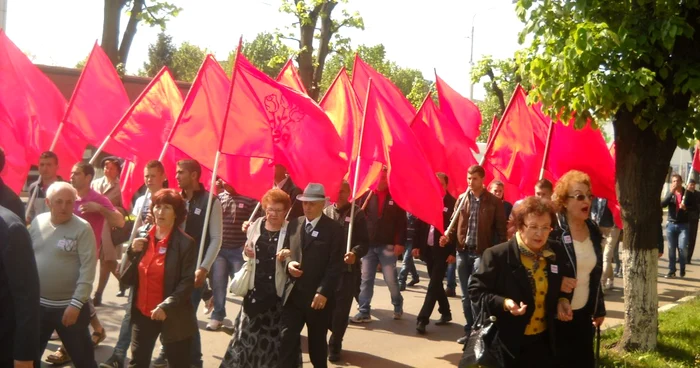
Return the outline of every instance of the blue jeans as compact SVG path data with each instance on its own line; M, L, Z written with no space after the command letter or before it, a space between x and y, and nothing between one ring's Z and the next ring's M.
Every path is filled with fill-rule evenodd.
M447 284L447 288L454 290L456 289L456 283L457 285L456 276L456 263L451 263L453 264L449 264L447 270L446 274Z
M470 334L474 320L471 300L469 299L468 286L471 275L477 271L480 257L473 253L463 251L459 251L457 254L456 270L459 277L460 288L462 295L462 302L463 312L467 323L464 327L465 334Z
M231 280L237 271L241 269L244 261L242 256L243 246L235 249L229 249L223 248L220 250L212 268L212 276L211 276L214 305L214 310L211 316L211 320L223 321L226 316L226 312L225 308L227 288L230 276Z
M668 255L669 259L669 273L676 273L676 251L678 250L680 254L680 272L685 274L685 267L688 249L688 237L689 225L686 223L679 223L667 222L667 233L669 253Z
M113 355L117 356L123 359L125 358L131 342L132 333L131 316L131 312L134 295L134 288L132 287L129 291L128 303L126 309L124 317L122 321L119 334L118 339L113 352Z
M394 253L394 245L383 245L377 246L371 245L366 256L362 258L362 271L360 293L358 298L359 312L366 315L370 314L371 307L370 306L373 293L374 283L376 275L377 265L381 264L385 283L389 289L394 312L403 312L403 298L400 293L397 278L396 266L397 258Z
M199 328L197 328L195 333L192 338L191 351L191 364L197 367L203 367L202 355L201 350L201 340ZM191 301L194 307L195 315L202 299L203 286L192 291Z
M399 285L405 285L407 281L409 272L413 280L418 280L419 276L417 272L412 254L412 248L413 250L412 242L407 242L404 253L403 258L402 265L401 269L399 273Z

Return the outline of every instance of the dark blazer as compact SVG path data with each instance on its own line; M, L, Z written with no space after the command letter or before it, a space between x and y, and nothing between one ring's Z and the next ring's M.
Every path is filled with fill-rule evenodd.
M182 341L194 335L197 330L197 322L194 309L190 300L194 287L194 276L197 257L195 240L180 230L175 228L170 238L165 260L164 289L163 301L159 305L167 315L162 327L161 334L164 343ZM138 293L138 276L136 279L133 292L135 297L131 305L132 313L141 313L136 307L136 297ZM138 253L133 253L129 247L128 256L132 262L138 260Z
M348 272L352 272L353 268L359 270L360 263L360 259L366 255L368 251L368 244L369 240L367 230L366 216L359 206L355 205L354 219L352 241L353 246L351 247L350 251L355 254L356 262L352 265L348 265L343 269ZM324 214L340 224L343 228L345 238L343 240L343 254L347 248L347 238L349 231L351 208L353 204L349 204L341 208L333 206L329 206L324 209Z
M39 345L39 316L40 312L39 295L39 278L31 239L24 222L23 217L19 217L6 208L0 206L0 366L7 364L12 367L13 360L28 361L34 361L40 359Z
M468 287L470 300L475 304L474 308L478 312L480 302L485 302L491 315L495 316L500 338L509 351L516 357L520 350L520 346L526 327L534 312L534 299L526 268L521 263L517 242L514 236L510 241L492 247L484 251L479 264L478 271L471 276ZM551 348L555 352L555 320L561 282L561 274L552 272L552 265L556 264L547 259L546 267L548 280L548 287L545 303L547 327ZM506 298L511 299L517 303L524 302L528 307L525 314L521 316L515 316L504 310L504 303ZM561 253L554 243L552 248L558 260Z
M0 206L4 207L12 212L22 219L26 218L25 217L25 208L23 203L17 194L12 191L7 185L6 186L0 177Z
M670 191L661 203L662 208L668 207L668 217L667 221L671 223L689 223L689 212L697 211L697 201L694 195L685 195L686 191L685 188L681 188L681 194L683 197L683 203L687 208L684 210L676 207L675 191Z
M590 275L589 285L594 286L589 289L589 296L587 304L584 308L592 313L593 317L605 316L606 312L604 300L604 294L602 289L601 280L603 269L603 255L602 242L603 238L598 226L590 219L586 221L589 230L590 236L596 255L597 260L594 268ZM575 266L577 261L573 243L567 245L565 241L565 237L570 235L565 217L561 214L557 214L558 222L550 236L563 252L563 256L557 258L557 262L561 275L563 276L576 278ZM561 296L571 301L573 297L573 293L568 293L560 292Z
M476 254L482 254L483 251L495 244L507 241L505 209L502 200L490 193L484 189L479 208L477 226L477 241ZM461 212L456 216L459 216L456 228L451 231L450 238L457 241L457 249L461 251L465 249L470 212L469 200L465 198L466 203L462 207ZM495 233L498 241L497 242L492 241Z
M284 248L291 250L291 256L287 261L286 266L292 261L300 262L303 273L301 277L295 278L290 275L291 284L286 288L283 299L285 303L290 293L294 290L301 293L304 307L309 307L316 293L319 293L327 298L331 297L337 286L343 267L344 246L343 242L345 238L342 226L327 216L322 214L312 233L307 235L305 229L306 218L303 216L292 219L288 225Z
M284 184L280 189L289 195L292 203L292 206L287 219L292 219L304 215L303 211L302 202L297 200L297 196L303 193L301 189L295 185L291 178L289 176Z
M439 240L442 234L438 231L434 231L433 246L430 247L427 243L431 225L417 218L414 224L415 234L413 241L413 245L414 249L420 249L421 260L427 261L424 258L428 248L431 248L433 252L438 252L446 257L449 255L456 255L456 251L455 242L451 239L445 247L440 247ZM446 194L443 198L443 227L446 228L449 226L450 220L454 211L456 199L449 194Z
M365 216L366 214L370 246L397 245L405 245L407 234L407 216L406 211L399 206L393 199L391 194L387 194L383 205L382 215L378 217L378 196L372 192L368 192L358 200L358 205L364 208Z

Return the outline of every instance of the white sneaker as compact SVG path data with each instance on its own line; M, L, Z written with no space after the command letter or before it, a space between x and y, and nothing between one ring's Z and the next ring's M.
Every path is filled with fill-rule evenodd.
M222 326L223 324L221 321L213 320L213 319L207 324L206 329L206 330L211 331L215 331L219 330Z
M610 279L606 281L605 285L604 290L608 291L613 289L614 287L614 281L611 279Z

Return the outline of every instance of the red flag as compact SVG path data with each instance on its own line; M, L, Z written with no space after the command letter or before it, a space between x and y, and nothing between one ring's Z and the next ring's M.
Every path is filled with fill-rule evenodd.
M692 164L692 168L696 171L700 171L700 143L699 145L697 141L696 143L693 158Z
M470 100L464 97L452 88L440 78L436 75L436 86L438 93L439 105L442 112L450 119L460 125L467 139L470 146L475 153L480 153L476 142L480 134L480 128L482 121L482 116L477 106Z
M27 158L28 154L24 143L24 138L19 135L16 123L1 103L0 105L0 130L3 134L0 134L0 146L5 154L5 166L0 173L0 177L5 184L14 192L19 194L26 181L30 169L31 163Z
M293 63L291 57L284 66L278 75L276 81L284 85L302 93L308 95L306 88L305 88L296 68Z
M205 59L189 91L177 122L169 139L170 149L177 149L181 155L197 160L203 168L202 184L210 183L211 176L224 121L230 81L221 66L212 56L208 55ZM266 179L258 177L260 169L268 167L269 160L266 159L227 155L223 154L220 158L218 174L222 179L233 186L236 176L250 177L253 182L262 183ZM234 188L240 193L240 188Z
M384 155L387 162L389 191L397 204L420 219L432 225L441 232L444 232L443 215L443 191L432 168L419 147L419 141L407 125L392 123L400 118L399 113L393 107L391 102L374 89L374 79L368 87L365 126L365 137L377 135L381 138ZM363 156L365 147L363 143Z
M609 207L619 225L621 225L620 216L620 208L617 198L615 187L615 164L602 134L599 129L593 129L589 122L580 130L575 129L573 119L566 125L559 121L552 126L553 131L549 145L549 151L545 165L546 175L554 182L569 171L574 170L582 171L590 176L592 193L597 197L607 199ZM586 147L584 154L576 147Z
M112 129L120 120L130 105L129 99L120 77L108 57L96 42L78 81L68 106L64 120L65 128L72 129L76 135L83 137L88 144L99 146Z
M396 121L400 120L408 124L412 121L416 113L415 109L397 86L392 83L389 79L365 63L356 53L352 73L352 85L358 96L366 96L368 91L369 79L372 78L372 83L379 94L383 95L390 101L392 101L392 105L398 113L397 117L401 117Z
M487 173L485 183L490 183L494 178L503 181L505 185L505 199L512 203L525 196L534 195L534 187L539 178L539 174L543 160L549 126L542 119L526 102L526 92L518 85L510 102L499 124L494 132L493 138L485 153L484 167Z
M59 90L48 77L41 72L7 36L4 30L0 29L0 87L0 102L3 106L5 115L13 122L15 136L27 149L26 160L31 163L38 163L39 155L44 151L49 150L54 139L66 107L66 101ZM59 158L59 167L58 174L64 178L69 178L72 165L82 159L84 145L75 143L83 141L69 132L62 132L53 150Z
M303 188L309 183L314 182L324 184L327 194L332 198L337 197L341 181L348 168L341 141L331 121L315 102L307 96L283 86L255 68L242 54L237 54L228 102L224 132L220 145L220 151L225 154L274 160L275 163L285 166L296 184ZM263 184L273 182L274 173L272 166L260 168L259 174L266 180L253 182L247 175L237 175L231 185L244 195L260 199L270 186Z
M422 150L435 172L444 172L448 177L448 191L456 198L468 188L466 179L468 167L477 163L473 155L461 129L449 119L438 109L429 92L410 127L421 145Z
M129 178L122 177L122 197L124 203L130 203L133 195L143 183L143 166L147 161L159 158L175 121L181 110L183 103L182 96L168 69L164 67L153 79L131 106L127 112L109 135L110 139L105 147L105 151L123 158L135 165ZM164 164L170 185L176 185L174 178L174 163L164 160Z
M487 139L487 147L489 143L492 140L494 132L499 123L499 121L497 115L494 115L493 118L492 125L491 125Z

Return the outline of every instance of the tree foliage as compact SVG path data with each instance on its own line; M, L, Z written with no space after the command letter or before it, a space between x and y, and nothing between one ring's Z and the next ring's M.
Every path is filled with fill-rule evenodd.
M103 29L101 46L115 66L119 64L126 64L130 49L138 27L142 23L151 26L159 26L163 32L168 21L179 14L182 9L167 1L153 0L104 0ZM122 33L121 20L123 15L128 16L128 22Z
M263 32L256 35L256 37L251 41L244 40L241 51L248 60L259 69L272 78L276 78L287 60L295 54L294 50L282 43L276 35L267 32ZM231 76L236 54L236 50L232 50L225 60L219 62L228 75Z
M362 17L356 12L352 13L344 7L349 0L282 0L280 11L294 16L295 20L292 26L287 28L286 32L277 31L279 37L296 41L298 44L297 59L300 77L310 96L315 99L320 98L320 90L319 85L324 74L326 59L331 53L350 49L350 40L339 33L342 28L351 28L364 29L364 23ZM297 29L292 31L292 27Z
M176 80L190 82L194 80L204 59L208 53L206 49L201 48L188 42L183 42L177 49L173 55L171 69Z
M156 43L149 46L148 51L148 60L143 65L143 69L138 73L143 76L153 77L165 66L171 69L173 68L173 61L177 48L172 41L172 37L163 32L158 34ZM172 69L171 72L175 73Z

